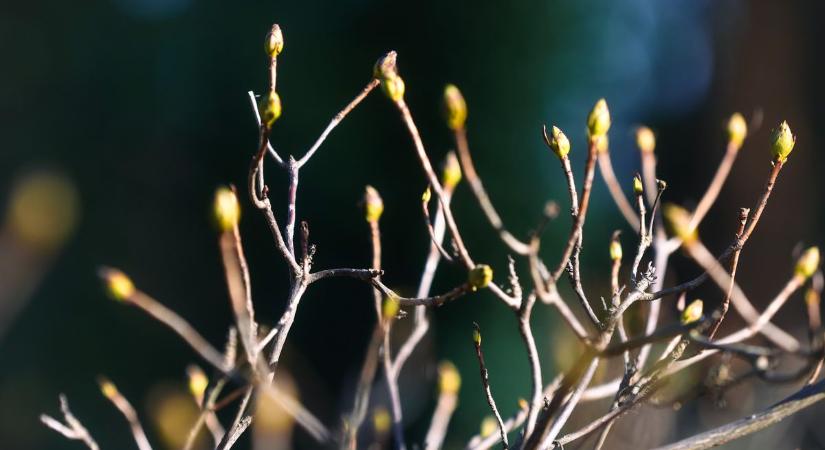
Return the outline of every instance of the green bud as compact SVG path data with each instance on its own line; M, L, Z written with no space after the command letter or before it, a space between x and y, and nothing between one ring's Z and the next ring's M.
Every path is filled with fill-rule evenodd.
M778 162L784 163L794 147L796 138L792 133L791 130L786 121L783 121L777 128L773 130L771 137L772 153L774 159Z
M570 150L570 144L568 139L564 133L557 127L553 125L550 141L549 139L548 144L553 152L561 159L564 159L568 154Z
M701 319L703 312L703 301L698 299L692 302L686 307L682 313L681 318L681 324L688 324L696 321Z
M621 245L618 239L614 239L616 240L611 241L609 249L610 257L612 261L618 261L622 259L623 253Z
M233 229L238 224L241 213L239 204L235 191L228 187L221 187L216 190L214 198L213 207L215 218L221 231L228 231Z
M99 273L105 284L106 290L110 297L119 301L126 301L135 293L135 286L129 277L119 270L111 268L102 268Z
M451 151L446 154L442 176L442 181L445 189L452 189L462 180L462 174L459 162L454 152Z
M279 118L282 112L282 107L280 97L274 90L270 90L267 96L263 99L263 103L260 109L262 110L262 121L268 129L271 129L274 124Z
M589 136L593 139L602 137L607 133L611 125L611 120L610 115L606 101L603 99L598 100L590 114L587 121Z
M392 101L397 102L403 99L404 94L405 90L405 85L403 80L400 76L396 75L395 77L383 79L381 83L382 88L385 93Z
M682 240L685 245L689 245L695 242L698 238L696 229L690 226L690 213L682 207L669 203L663 206L663 211L666 227L671 234Z
M375 410L373 414L373 426L377 434L382 435L388 432L392 424L392 418L388 410L382 406L378 406Z
M642 195L643 191L644 191L643 184L641 178L637 175L635 175L633 179L633 190L635 195Z
M394 319L397 315L400 309L400 305L397 299L392 297L388 297L384 299L382 307L382 313L384 320L390 320Z
M656 140L655 135L651 129L644 126L642 126L636 129L636 142L638 147L642 152L649 153L654 151L656 144Z
M384 210L383 200L378 192L374 187L367 185L365 188L364 200L365 210L365 218L368 223L378 222Z
M455 365L449 361L442 361L438 367L438 373L439 379L438 381L440 394L456 395L460 389L461 383L461 377Z
M445 88L443 97L444 101L444 109L448 127L453 130L456 130L464 128L467 116L467 108L466 103L459 89L454 84L448 84Z
M278 56L282 52L284 45L284 41L282 32L280 26L277 24L273 24L271 29L269 33L267 34L265 42L265 50L268 55L273 58Z
M809 247L798 260L795 269L795 274L805 279L810 278L815 273L819 266L820 260L820 253L818 247Z
M426 204L427 202L428 204L431 199L431 191L430 186L428 186L422 195L422 202Z
M472 338L475 345L480 346L482 338L481 337L479 325L474 322L473 325L473 331Z
M741 113L735 112L730 118L727 125L728 142L736 149L740 149L747 135L747 124Z
M480 289L486 288L492 280L493 276L493 270L489 265L483 264L479 264L469 271L468 276L468 282L473 291Z
M490 436L497 432L498 428L498 423L495 417L488 415L483 418L483 419L480 425L480 436L483 438Z

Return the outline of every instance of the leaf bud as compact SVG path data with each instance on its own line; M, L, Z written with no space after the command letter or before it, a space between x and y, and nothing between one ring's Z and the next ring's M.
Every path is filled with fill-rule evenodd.
M727 124L727 128L728 142L736 149L740 149L747 135L747 124L741 113L735 112L730 118Z
M792 133L791 130L786 121L784 121L775 129L774 129L771 136L772 154L776 162L784 163L794 147L796 138Z
M459 89L454 84L449 84L445 87L443 96L444 104L444 108L447 124L450 129L455 130L463 129L467 118L467 108L465 100Z
M656 140L655 135L651 129L645 126L641 126L636 129L635 138L636 136L636 143L638 147L642 152L647 153L653 152L655 148L656 144Z
M681 324L688 324L696 321L701 319L703 312L703 300L697 299L692 302L686 307L682 313L681 318Z
M597 101L588 117L587 123L589 135L592 139L600 138L607 133L611 125L610 113L605 99L603 98Z
M374 187L367 185L365 188L364 200L365 210L365 218L368 223L378 222L384 210L383 200L378 192Z
M489 265L483 264L479 264L469 271L468 276L468 283L473 291L480 289L486 288L493 279L493 270Z
M271 30L267 35L265 41L265 50L268 55L272 58L276 57L282 52L284 45L284 41L282 32L280 26L277 24L273 24Z

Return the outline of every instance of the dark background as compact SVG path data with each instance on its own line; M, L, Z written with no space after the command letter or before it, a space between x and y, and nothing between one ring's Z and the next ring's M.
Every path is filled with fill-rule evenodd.
M433 161L440 161L453 142L439 115L440 93L448 81L461 87L469 106L468 132L477 167L509 229L522 236L533 226L548 198L568 208L561 171L538 137L541 123L558 124L571 137L575 170L583 166L585 118L596 99L606 97L612 111L611 152L618 176L627 185L639 162L631 130L643 122L658 132L659 176L669 182L668 200L694 207L724 151L724 123L733 111L764 116L764 126L752 133L719 200L699 231L712 251L719 252L734 233L737 207L752 205L769 170L768 129L787 118L799 141L756 234L743 254L739 279L758 307L763 307L791 274L795 245L822 243L822 100L822 8L819 2L672 1L382 2L377 1L229 2L189 0L100 0L80 2L2 2L0 15L0 207L5 217L0 234L0 448L79 448L39 424L39 413L57 414L57 393L67 393L75 412L105 449L132 446L125 422L99 394L94 377L106 373L134 403L157 447L175 446L158 425L192 412L185 398L185 367L197 357L168 330L138 311L107 299L95 274L101 263L122 268L143 289L188 319L215 345L221 345L231 318L210 210L214 188L225 183L243 184L257 137L246 91L266 89L267 71L261 42L273 20L279 22L287 45L279 60L278 87L285 109L271 140L281 154L302 155L332 116L368 82L374 61L389 49L397 49L410 105ZM413 293L428 246L417 202L426 183L400 118L382 94L373 94L337 128L302 174L297 215L310 223L318 268L369 265L368 230L357 205L366 183L379 189L387 206L382 222L387 283L403 293ZM446 357L456 362L464 378L460 404L447 443L459 449L487 414L469 338L472 320L483 326L494 392L506 416L529 391L528 365L512 316L486 291L435 311L433 330L401 377L410 441L419 442L428 424L434 400L435 362ZM286 349L284 368L292 374L305 404L332 427L351 403L351 391L373 323L370 289L357 282L333 280L313 286L304 299ZM269 324L277 320L285 303L286 275L262 218L243 197L241 230L251 267L258 315ZM586 229L583 276L592 297L609 294L607 246L611 230L626 227L599 179ZM650 446L756 411L789 391L756 385L718 411L705 399L664 424ZM466 186L459 186L453 207L475 259L491 263L503 281L506 257ZM553 310L539 306L533 320L547 381L578 349ZM789 448L822 446L825 438L805 425L815 410L739 446ZM555 262L570 224L563 216L548 229L543 250L546 260ZM791 301L776 321L801 338L805 337L804 307ZM651 417L670 415L644 409L613 435L617 448ZM277 215L283 217L285 174L274 168L267 171ZM669 277L684 279L699 272L684 257L676 256ZM462 279L458 270L441 270L433 291L444 291ZM708 285L696 293L715 305L719 290ZM591 417L607 408L601 404L585 410ZM634 246L626 229L625 249ZM310 446L298 432L297 445ZM734 317L723 330L735 329Z

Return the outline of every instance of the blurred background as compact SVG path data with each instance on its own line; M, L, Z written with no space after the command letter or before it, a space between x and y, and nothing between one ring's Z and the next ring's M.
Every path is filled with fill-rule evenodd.
M725 189L699 231L711 251L720 252L734 234L737 208L752 205L768 174L768 129L787 118L799 141L757 231L744 253L738 278L758 308L764 307L792 273L794 247L822 243L822 127L816 125L824 98L822 2L714 1L543 1L509 2L379 1L227 2L196 0L43 0L0 4L0 164L0 445L9 449L79 449L38 422L41 412L58 415L57 395L62 392L103 448L131 448L126 422L99 393L94 377L105 373L133 401L156 448L179 448L196 412L186 388L186 365L203 362L171 332L139 310L108 300L95 274L102 263L124 269L138 286L186 318L216 346L222 346L231 315L210 211L214 188L227 183L243 184L258 135L246 92L265 90L268 76L262 41L273 21L282 24L286 45L278 65L278 87L285 109L271 140L281 154L302 155L336 112L368 82L374 61L389 49L397 49L409 103L433 161L440 161L453 144L439 111L441 91L448 81L461 87L469 106L468 133L476 165L507 227L521 237L534 226L547 199L568 207L559 165L540 139L540 124L558 124L572 140L574 167L580 174L585 150L585 118L597 98L606 97L612 113L611 152L618 177L628 189L639 163L632 130L643 122L658 132L659 176L670 184L665 198L692 208L697 203L725 150L724 124L733 111L764 117L764 125L749 136ZM367 183L378 188L387 206L382 221L386 281L401 293L413 293L429 246L418 205L425 181L407 134L389 101L374 93L337 128L302 174L297 216L308 221L317 247L316 268L369 266L369 233L358 204ZM529 397L528 365L512 314L484 291L434 311L433 329L405 368L401 381L408 441L421 442L434 406L437 361L454 360L464 378L459 406L446 440L448 448L461 448L487 415L470 338L472 320L481 324L494 393L505 417L514 411L519 397ZM297 396L330 427L339 425L341 412L350 408L353 387L374 322L370 289L356 281L334 280L314 285L303 300L283 357ZM614 448L642 448L664 443L757 411L796 389L755 383L732 390L722 408L708 397L674 409L646 407L621 420L608 442ZM285 306L287 278L264 221L243 196L241 229L251 269L258 316L273 324ZM585 236L583 277L592 298L609 295L608 241L613 229L625 229L625 248L636 243L598 178ZM493 264L502 281L507 258L467 187L460 185L453 207L475 259ZM546 381L570 363L580 349L553 309L538 305L533 321ZM821 405L729 448L823 448L825 433L811 425ZM804 303L798 298L781 311L777 323L807 343ZM564 215L547 229L542 256L555 264L570 224ZM276 213L283 218L286 181L282 170L267 171ZM668 274L669 283L697 275L700 269L677 254ZM608 408L606 401L584 406L567 426L572 430ZM442 268L433 291L445 291L463 279L459 270ZM709 283L693 295L717 305L720 291ZM312 448L312 440L296 429L292 446ZM687 387L700 383L711 363L685 379ZM380 384L373 395L376 409L387 403ZM732 313L722 332L735 330L742 322ZM673 300L664 305L663 322L674 318ZM612 365L596 376L603 381L616 371ZM275 421L256 430L290 425ZM247 437L238 448L253 448Z

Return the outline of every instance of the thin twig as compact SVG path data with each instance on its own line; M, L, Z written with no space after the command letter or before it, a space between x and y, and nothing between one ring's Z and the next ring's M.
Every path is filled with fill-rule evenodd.
M429 322L427 316L427 310L425 306L416 306L414 313L414 326L413 330L396 354L393 366L393 374L398 377L403 367L415 348L429 329ZM431 243L430 248L419 283L416 296L420 298L428 296L438 266L442 255L434 243ZM443 209L439 206L433 225L434 229L435 240L439 245L443 241L446 229ZM445 200L449 205L454 188L449 185L445 185Z
M226 433L220 443L216 446L216 450L229 450L252 422L252 416L248 411L251 404L250 401L255 391L254 386L249 386L245 388L244 396L240 404L234 420L228 431Z
M480 373L482 386L484 390L488 404L498 423L504 450L509 448L506 429L491 391L489 381L488 371L485 364L483 352L481 346L481 336L479 326L474 322L473 324L474 328L473 341L476 354L479 364Z
M730 280L722 302L719 308L720 312L719 319L711 327L708 333L708 339L712 340L722 323L729 308L730 300L735 284L735 280L741 248L735 249L730 264ZM745 208L741 208L739 212L739 226L735 236L737 240L742 237L749 213L749 209Z
M445 437L450 420L458 404L458 395L454 392L440 392L434 413L428 430L425 436L424 445L424 450L433 450L441 448Z
M172 329L175 332L194 350L205 360L222 372L226 373L230 368L225 366L224 356L218 351L190 325L187 321L171 310L167 308L140 290L135 290L126 300L127 303L134 305L138 307L160 322Z
M191 429L189 433L185 444L182 450L188 450L192 448L203 425L206 423L215 438L213 427L215 422L217 422L217 418L214 414L216 401L226 384L227 378L224 377L218 380L209 392L205 402L200 399L199 404L201 411L197 420ZM214 445L218 445L225 431L218 435ZM214 424L209 426L210 421Z
M585 165L584 180L577 212L569 237L562 254L563 255L558 266L553 272L553 279L558 279L564 270L572 254L582 232L589 206L595 169L596 156L597 150L597 139L590 139L589 148ZM569 171L565 166L565 172ZM595 323L599 323L597 319ZM594 315L591 319L596 317Z
M498 234L503 243L512 251L521 255L527 255L530 251L530 246L512 235L506 228L491 201L484 187L482 182L475 169L468 143L465 129L463 126L454 130L454 136L459 157L463 173L486 218Z
M700 241L696 241L684 247L688 253L710 276L725 293L730 288L732 302L734 307L747 323L752 324L759 320L760 315L746 295L727 272ZM771 323L767 323L759 327L760 333L780 347L788 351L795 351L799 349L800 345L797 339ZM734 249L734 254L739 250Z
M240 234L236 222L232 228L222 232L219 239L222 259L231 305L235 318L240 340L243 345L250 366L257 369L257 355L256 350L258 346L257 333L257 325L254 318L254 308L252 303L251 284L248 267L241 242Z
M336 114L313 145L297 163L298 170L305 165L323 143L334 128L356 107L360 104L367 95L381 83L378 79L372 79L356 97L340 111Z
M403 415L400 394L397 382L393 376L392 372L392 362L390 349L389 328L388 324L384 333L382 358L383 362L384 375L390 399L393 419L393 432L396 450L406 450L406 445L403 430Z
M756 432L776 423L820 401L825 399L825 380L815 384L807 386L798 392L776 404L760 412L739 420L714 429L659 448L656 450L697 450L715 447Z
M88 431L72 413L69 408L68 400L65 395L60 394L60 407L65 420L65 424L43 413L40 417L41 422L48 427L59 433L68 439L81 441L91 450L99 450L99 446L91 436Z
M727 146L725 154L717 169L711 182L693 213L689 224L689 228L694 229L700 224L707 213L715 202L729 174L735 160L738 155L740 146L730 141Z
M104 377L99 377L98 382L102 392L122 414L128 423L136 444L139 450L153 450L150 444L134 408L128 400L121 394L117 388L111 381Z
M614 201L618 207L621 213L632 229L639 229L639 219L633 208L627 200L622 188L615 175L610 156L609 151L607 150L598 153L597 161L603 179Z
M528 361L530 366L532 394L528 409L528 414L525 429L525 435L529 435L533 431L537 419L538 411L542 402L542 392L543 386L542 381L541 364L531 326L530 321L533 306L535 305L536 295L528 295L518 315L519 325L519 332L524 342L528 357Z
M475 265L467 249L461 236L449 205L445 200L445 194L442 186L440 183L427 155L417 127L406 103L403 98L398 99L395 103L410 134L420 162L428 179L430 185L438 198L445 215L446 224L458 252L467 269L472 269Z

